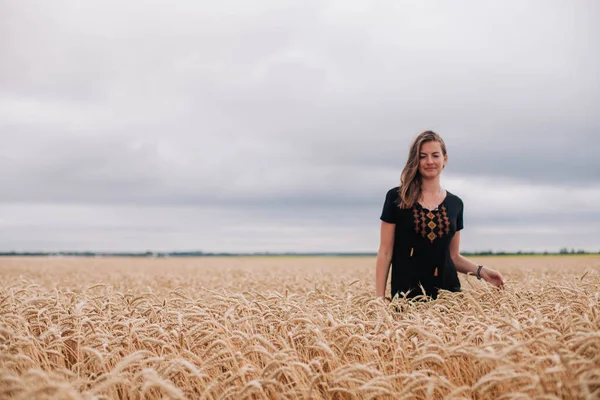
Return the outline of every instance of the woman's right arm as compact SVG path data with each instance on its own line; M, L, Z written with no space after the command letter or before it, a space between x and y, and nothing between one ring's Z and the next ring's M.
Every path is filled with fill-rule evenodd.
M387 282L393 251L395 228L395 224L389 223L382 221L381 223L380 244L376 264L376 296L382 299L385 299L385 294Z

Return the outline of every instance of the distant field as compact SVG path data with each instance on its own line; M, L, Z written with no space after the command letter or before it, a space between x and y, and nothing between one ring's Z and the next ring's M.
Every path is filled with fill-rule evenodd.
M462 275L463 293L443 293L438 300L428 303L383 305L374 300L374 257L276 257L167 259L105 258L0 258L0 399L112 399L247 398L474 399L563 399L600 398L600 256L473 257L501 271L509 281L504 293Z

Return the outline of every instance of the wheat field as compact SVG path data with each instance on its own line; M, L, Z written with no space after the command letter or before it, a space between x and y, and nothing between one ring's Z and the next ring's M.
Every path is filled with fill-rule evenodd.
M462 293L444 293L435 301L410 303L399 298L386 305L374 299L374 257L253 257L174 259L80 258L0 258L0 399L377 399L600 399L600 256L474 258L501 271L507 279L507 288L502 292L470 277L461 276Z

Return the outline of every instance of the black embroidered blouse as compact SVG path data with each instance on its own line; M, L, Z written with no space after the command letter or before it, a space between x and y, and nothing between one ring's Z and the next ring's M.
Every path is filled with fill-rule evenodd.
M437 298L438 290L460 291L460 282L453 262L450 255L449 245L456 232L463 229L463 202L459 197L447 191L445 199L435 210L428 210L417 202L412 208L404 209L399 208L400 199L398 186L387 192L380 220L395 224L395 233L392 259L391 290L392 297L406 293L408 298L423 294L422 286L426 295Z

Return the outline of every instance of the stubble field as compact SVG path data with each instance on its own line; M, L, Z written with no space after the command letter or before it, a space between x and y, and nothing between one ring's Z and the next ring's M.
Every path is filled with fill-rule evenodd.
M374 300L374 257L138 259L0 258L0 398L18 399L180 399L302 398L417 399L563 399L600 398L600 257L568 257L474 258L501 271L509 281L503 293L470 277L461 276L463 293L443 293L437 301L410 304L402 300L386 305Z

